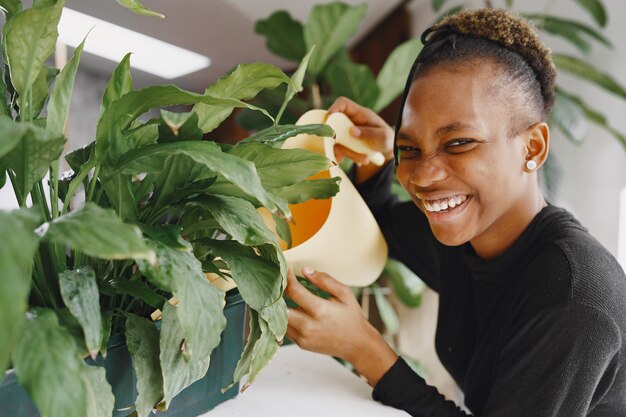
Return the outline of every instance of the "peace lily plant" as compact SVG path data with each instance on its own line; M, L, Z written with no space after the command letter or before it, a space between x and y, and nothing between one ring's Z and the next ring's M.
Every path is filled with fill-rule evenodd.
M281 237L288 241L289 204L313 198L327 198L338 191L337 179L307 180L313 175L328 168L329 161L321 155L298 149L281 150L281 142L301 132L332 137L333 131L325 125L292 126L278 124L285 106L301 87L310 53L303 57L300 69L290 78L277 68L263 63L243 64L207 88L204 94L189 93L169 84L134 90L129 71L130 55L126 56L113 73L104 93L94 142L63 156L72 170L60 173L70 98L83 46L76 47L73 57L60 71L45 64L55 47L64 0L35 0L32 7L24 10L20 0L0 0L6 19L2 32L3 75L0 79L0 187L11 184L20 209L0 212L0 331L4 336L0 348L0 373L12 368L42 415L53 417L112 416L114 399L103 368L84 359L105 357L110 335L124 333L138 379L135 412L140 417L168 407L173 397L207 373L210 355L227 323L223 314L224 292L207 282L206 272L234 281L250 310L250 336L233 377L233 384L246 375L249 385L277 350L286 330L287 312L282 296L286 280L286 264L275 235L267 229L256 209L262 206L273 212ZM216 128L236 108L246 108L267 116L272 125L234 146L203 140L203 134ZM282 108L274 118L265 110L241 101L282 85L287 86ZM161 108L176 105L194 105L190 112L172 113ZM161 109L158 116L146 121L138 117L153 108ZM149 316L156 310L163 312L159 329ZM84 190L84 203L74 198Z

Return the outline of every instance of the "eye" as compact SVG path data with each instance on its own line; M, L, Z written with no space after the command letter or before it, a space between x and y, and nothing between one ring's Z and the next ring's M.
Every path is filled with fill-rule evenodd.
M455 139L448 142L443 146L448 152L453 153L460 153L468 151L474 148L477 143L475 140L466 138L461 139Z
M398 148L401 158L408 159L418 156L420 152L418 148L409 146L401 145Z

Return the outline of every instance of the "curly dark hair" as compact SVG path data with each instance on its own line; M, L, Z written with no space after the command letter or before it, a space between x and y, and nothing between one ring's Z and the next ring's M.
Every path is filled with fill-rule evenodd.
M403 107L413 80L425 74L441 64L459 64L474 60L480 62L488 60L504 69L500 78L502 90L510 92L514 90L535 119L539 118L544 119L550 111L555 101L555 90L556 71L551 58L551 52L540 40L534 28L530 23L508 11L500 9L485 8L467 10L445 18L425 31L420 38L424 46L412 67L406 85L402 102ZM401 124L402 112L401 107L396 126L396 136Z

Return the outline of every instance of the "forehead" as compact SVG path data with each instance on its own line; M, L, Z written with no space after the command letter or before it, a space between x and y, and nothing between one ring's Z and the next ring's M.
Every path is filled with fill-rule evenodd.
M493 63L476 61L472 63L452 64L439 65L418 76L411 85L403 111L400 131L405 133L417 130L421 133L431 134L445 126L454 126L458 128L472 127L476 129L492 129L508 123L509 106L505 94L503 94L501 69Z

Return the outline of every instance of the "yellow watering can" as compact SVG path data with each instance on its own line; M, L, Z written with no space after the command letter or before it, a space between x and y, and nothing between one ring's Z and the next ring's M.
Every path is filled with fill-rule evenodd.
M311 178L326 178L337 177L341 178L339 191L334 197L323 200L314 199L302 203L290 205L294 222L289 224L292 237L292 247L284 251L285 258L296 274L302 275L301 271L304 265L327 273L346 285L360 287L370 285L379 277L385 265L388 253L387 245L375 219L362 198L350 180L339 166L335 165ZM334 113L329 116L325 110L312 110L302 115L296 124L326 123L336 131L337 142L357 152L367 154L371 162L381 165L385 162L383 155L370 149L361 141L349 136L349 128L352 124L343 113ZM335 138L301 134L285 141L283 149L300 148L323 154L336 164L334 153ZM262 209L260 211L268 227L275 231L275 224L268 210Z

